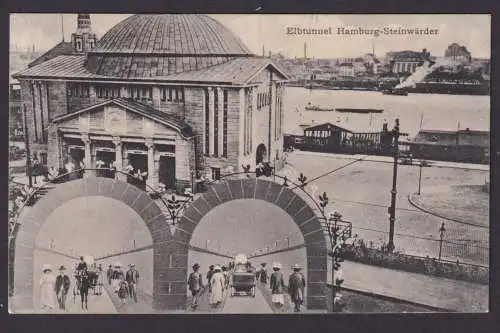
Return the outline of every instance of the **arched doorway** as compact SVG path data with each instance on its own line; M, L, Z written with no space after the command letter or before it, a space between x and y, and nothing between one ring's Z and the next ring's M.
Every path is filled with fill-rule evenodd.
M258 163L267 162L268 160L268 155L266 146L263 144L261 144L257 146L256 155L256 165L260 164Z
M187 209L176 227L174 238L187 249L195 229L205 215L217 206L233 200L247 199L252 200L262 200L277 206L287 213L293 220L302 234L306 249L307 266L306 281L306 305L308 309L318 309L323 310L327 308L327 289L326 285L327 277L327 249L325 236L320 222L313 210L304 200L290 189L276 183L256 178L257 179L225 180L213 186L192 204ZM188 251L174 255L178 271L188 272ZM180 276L174 276L174 270L167 279L180 281L176 287L186 298L186 275Z
M121 202L134 210L148 229L153 243L153 305L157 308L164 308L168 307L165 295L171 290L171 283L163 279L161 268L165 266L169 254L180 250L185 251L181 246L177 246L174 240L160 208L154 202L147 193L134 186L118 180L106 178L87 177L58 185L37 202L20 220L20 228L15 241L14 266L14 294L11 305L13 312L30 312L35 309L34 286L34 275L36 240L42 226L50 215L62 205L72 200L83 197L93 197L97 196L111 198Z

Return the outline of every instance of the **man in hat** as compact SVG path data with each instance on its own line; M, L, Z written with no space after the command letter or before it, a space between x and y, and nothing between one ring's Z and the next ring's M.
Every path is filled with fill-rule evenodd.
M114 271L112 265L109 265L107 271L108 284L111 285L112 280Z
M55 288L57 299L59 305L59 309L64 310L65 310L65 304L67 296L70 286L70 279L66 273L66 269L64 266L60 266L59 271L59 275L56 277Z
M293 272L289 278L288 289L291 299L295 306L294 308L294 312L300 312L300 308L303 303L304 299L305 279L302 273L300 272L301 268L297 263L293 267Z
M260 274L259 273L260 278L260 282L267 285L268 275L266 267L266 263L261 263Z
M188 287L192 294L192 301L191 306L194 311L197 308L199 295L200 292L203 287L202 276L200 272L199 274L199 269L200 267L198 263L195 263L192 268L193 268L193 272L190 273L188 280Z
M128 285L129 294L131 298L133 297L135 302L137 303L137 286L139 278L139 274L135 267L135 264L130 264L130 267L126 274L126 281Z
M209 271L208 271L206 276L208 285L209 287L209 291L210 293L212 289L211 286L211 280L212 276L214 273L214 265L210 265L209 267Z

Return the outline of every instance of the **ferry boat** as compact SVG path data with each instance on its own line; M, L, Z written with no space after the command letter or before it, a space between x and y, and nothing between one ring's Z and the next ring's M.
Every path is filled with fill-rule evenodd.
M338 108L334 111L340 112L359 113L364 113L362 114L369 113L383 113L384 109L372 109L354 108Z
M399 89L386 89L388 90L384 90L381 92L385 95L392 95L403 96L407 96L408 94L409 93L405 90Z
M336 109L332 108L325 108L314 105L310 105L305 106L305 110L312 111L333 111Z

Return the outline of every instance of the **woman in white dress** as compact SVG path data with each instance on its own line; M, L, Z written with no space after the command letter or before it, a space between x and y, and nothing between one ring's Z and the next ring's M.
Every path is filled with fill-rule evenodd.
M51 311L55 308L55 298L56 296L55 291L55 287L56 277L52 273L52 268L50 264L45 264L42 269L42 275L40 279L40 306L42 310Z
M211 288L210 303L215 307L219 306L222 302L225 282L225 278L223 274L221 272L221 267L217 265L217 266L214 267L214 273L211 278L210 280Z

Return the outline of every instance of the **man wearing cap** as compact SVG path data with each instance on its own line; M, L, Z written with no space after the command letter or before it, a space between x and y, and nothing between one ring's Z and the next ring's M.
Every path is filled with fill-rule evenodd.
M135 264L131 264L129 269L126 274L126 281L128 285L129 294L131 298L133 297L135 302L137 303L137 286L139 278L139 274L137 270L135 268Z
M65 304L67 296L70 286L70 278L66 274L66 270L64 266L60 266L59 270L59 274L56 278L55 287L59 309L64 310L65 310Z
M292 301L295 305L294 312L300 312L300 308L303 303L304 299L305 279L303 275L300 271L301 269L299 265L296 263L293 267L293 273L289 276L288 291Z
M197 309L199 294L200 292L203 287L202 276L200 272L199 274L199 269L200 267L198 263L195 263L192 268L193 268L193 272L190 273L188 280L188 287L192 294L192 301L191 305L193 310Z

